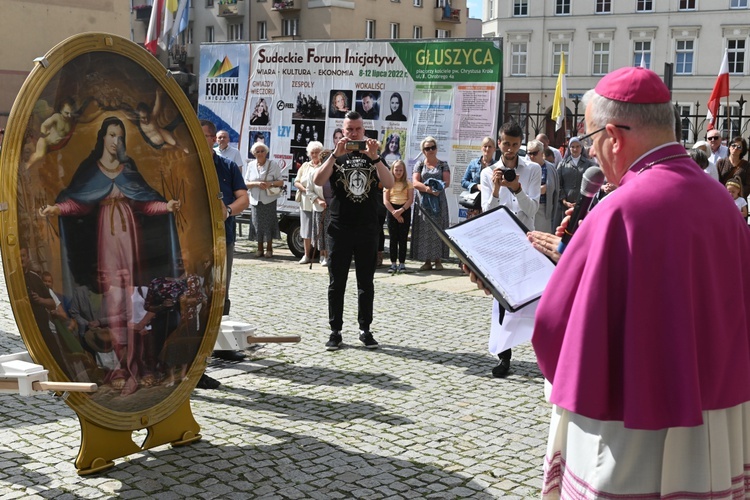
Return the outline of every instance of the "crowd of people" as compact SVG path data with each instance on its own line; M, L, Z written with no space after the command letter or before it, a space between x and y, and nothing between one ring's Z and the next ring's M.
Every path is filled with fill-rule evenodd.
M689 150L684 149L669 90L654 72L637 66L611 72L584 96L586 133L569 139L563 151L555 150L544 133L523 144L524 131L515 121L501 125L497 138L484 137L480 155L468 163L460 186L479 197L468 218L503 205L527 228L530 245L558 264L536 308L532 342L553 408L541 490L543 498L744 498L750 494L750 312L739 303L750 293L750 271L742 265L750 249L747 226L750 168L747 139L737 135L724 146L720 130L712 129ZM209 261L191 260L175 239L166 255L148 255L164 269L144 284L132 252L139 249L132 235L153 225L164 240L174 239L181 200L165 198L148 185L127 153L125 127L119 118L104 119L91 152L53 203L37 210L41 218L58 217L68 270L82 285L70 290L56 291L51 273L38 273L27 246L19 249L33 315L44 339L71 379L94 380L126 395L157 385L172 387L184 381L201 342L213 286ZM411 231L410 257L422 263L420 271L442 270L449 251L433 226L447 228L450 222L447 194L452 173L435 137L423 137L411 178L399 153L400 136L392 134L385 149L366 134L364 121L376 106L369 94L362 96L363 112L351 111L342 100L343 125L330 151L315 139L306 141L308 161L301 165L296 179L304 252L300 264L311 264L317 248L328 271L329 352L341 348L344 338L344 299L351 262L355 262L359 340L369 350L379 346L372 332L375 270L382 258L385 221L390 234L390 273L405 272L408 236ZM234 216L251 206L251 237L257 240L257 257L273 257L273 239L280 237L276 208L283 185L282 170L263 141L253 143L248 165L229 144L229 134L202 120L201 127L212 154L222 194L227 250L224 313L228 313L235 237ZM570 228L570 214L580 200L585 171L596 164L606 177L581 224ZM512 349L494 349L490 339L490 350L499 359L492 375L503 378L509 374ZM70 223L89 214L96 219L85 234ZM214 350L214 357L240 361L244 353ZM132 210L141 210L148 221L132 228ZM564 230L576 233L562 252L560 244ZM198 387L217 388L219 383L204 375ZM390 111L400 113L401 97L394 94ZM481 289L484 276L470 275ZM82 252L80 241L96 243ZM500 309L501 325L510 314ZM363 146L350 150L352 140Z

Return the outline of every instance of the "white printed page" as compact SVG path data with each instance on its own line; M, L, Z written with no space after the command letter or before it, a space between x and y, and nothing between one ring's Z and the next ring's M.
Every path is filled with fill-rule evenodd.
M532 247L523 230L509 214L506 210L499 209L444 231L450 238L482 272L481 279L490 281L503 295L511 307L515 307L540 297L555 267L551 261Z

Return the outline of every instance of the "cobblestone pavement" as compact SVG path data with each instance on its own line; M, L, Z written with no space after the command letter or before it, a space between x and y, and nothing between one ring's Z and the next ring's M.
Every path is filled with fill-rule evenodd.
M550 406L543 400L543 381L529 344L516 349L508 379L493 379L490 372L496 361L486 352L491 304L452 263L443 272L415 272L391 277L383 267L377 271L373 334L380 343L379 350L364 349L356 338L356 296L353 268L347 293L343 349L328 353L323 346L328 336L325 268L303 266L277 241L275 260L254 258L254 245L239 241L231 292L233 317L256 325L260 334L301 334L300 344L269 344L250 352L247 361L236 363L211 361L207 372L224 384L219 390L194 390L190 403L204 439L186 447L161 446L117 461L115 467L99 476L78 477L74 465L80 442L79 424L73 411L60 399L47 395L28 397L0 394L0 498L205 498L322 499L461 498L538 498ZM24 350L3 283L0 287L0 353ZM420 263L408 261L407 266L415 270Z

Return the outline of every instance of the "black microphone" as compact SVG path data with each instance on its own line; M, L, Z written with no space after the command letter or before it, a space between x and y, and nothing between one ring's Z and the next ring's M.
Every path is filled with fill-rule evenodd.
M598 192L604 182L605 178L603 171L598 166L591 166L584 172L581 187L579 200L576 205L557 249L558 253L562 254L578 226L578 222L584 218L588 212L594 197Z

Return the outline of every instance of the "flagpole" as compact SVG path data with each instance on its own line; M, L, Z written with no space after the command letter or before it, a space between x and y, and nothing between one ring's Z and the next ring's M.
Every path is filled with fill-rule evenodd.
M726 100L726 105L727 127L727 138L728 144L731 139L732 139L730 135L731 129L730 113L729 100L729 96L727 93Z

